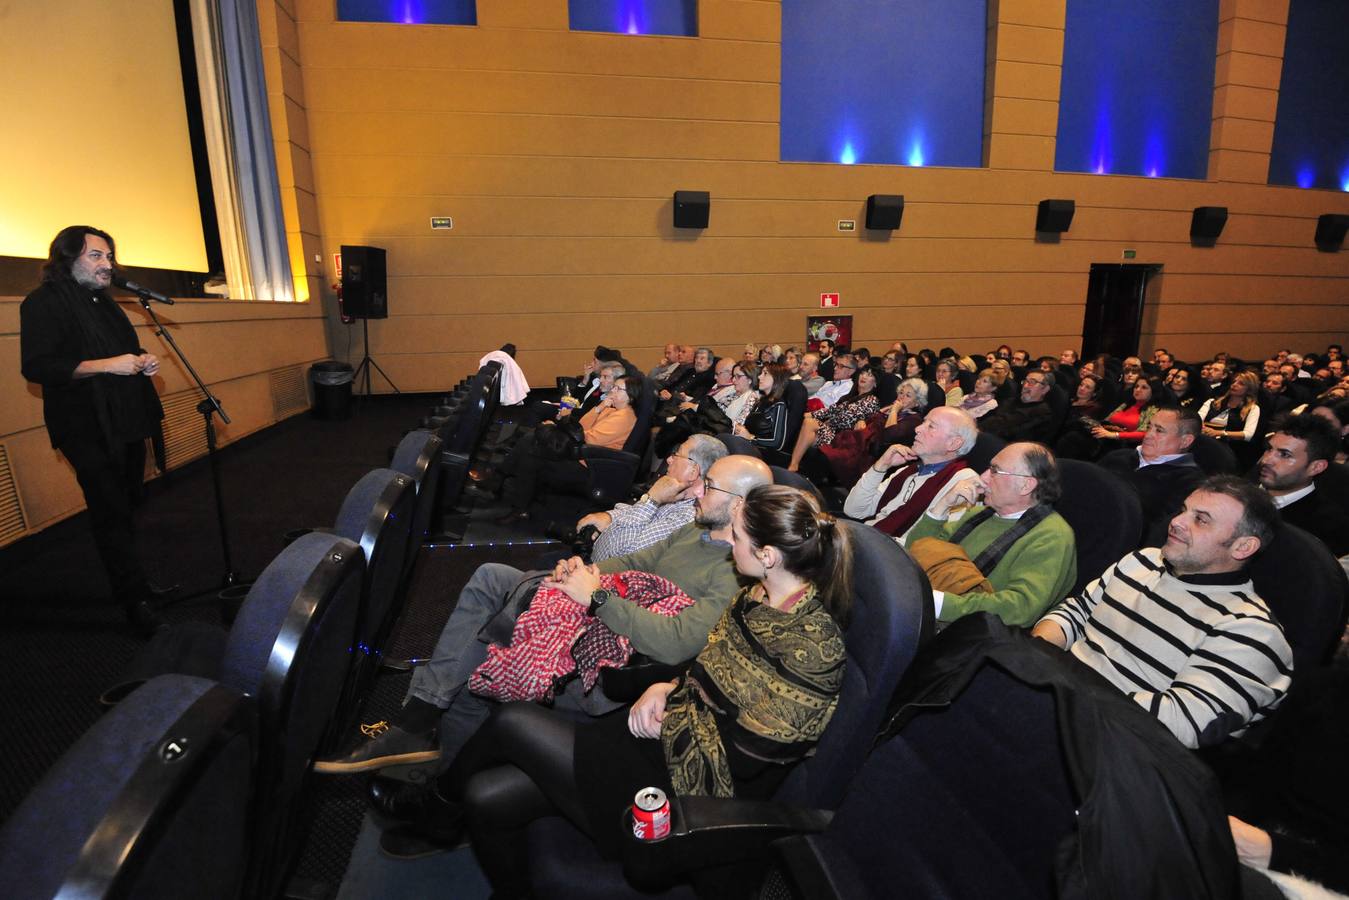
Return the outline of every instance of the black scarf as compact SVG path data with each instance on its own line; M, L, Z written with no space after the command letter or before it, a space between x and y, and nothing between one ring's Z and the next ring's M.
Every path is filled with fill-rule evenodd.
M157 432L157 421L163 417L162 408L151 378L145 376L97 375L88 378L99 429L111 447L144 439ZM56 293L64 310L77 325L83 345L83 359L102 359L140 351L132 324L115 301L102 292L92 293L74 281L55 281L48 284Z
M976 558L972 562L978 570L986 575L991 573L1006 553L1018 540L1054 511L1049 504L1038 504L1024 512L1013 527L999 536ZM976 528L996 514L992 508L986 508L965 521L949 539L950 543L958 545Z

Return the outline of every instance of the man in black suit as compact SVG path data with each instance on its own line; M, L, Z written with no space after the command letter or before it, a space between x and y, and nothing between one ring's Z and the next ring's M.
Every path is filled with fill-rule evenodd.
M995 411L978 420L980 430L994 434L1009 442L1032 441L1048 444L1052 442L1055 426L1053 409L1048 401L1051 388L1051 376L1037 370L1025 375L1018 398L1003 401Z
M1137 493L1142 508L1144 523L1143 546L1156 547L1166 542L1168 524L1183 501L1205 476L1189 451L1203 424L1192 409L1163 408L1154 413L1139 447L1118 449L1109 453L1099 461L1101 466L1121 476Z
M73 226L63 229L52 242L41 283L21 304L21 368L25 379L42 387L44 418L52 445L61 451L72 466L86 501L89 522L112 592L134 626L148 635L167 625L151 605L153 593L136 551L132 513L144 491L145 439L156 433L163 411L151 379L159 370L159 359L142 348L130 320L107 292L116 271L114 242L110 234L88 226Z
M1338 436L1332 424L1320 416L1305 413L1276 421L1269 437L1268 448L1259 461L1257 472L1259 482L1274 500L1283 520L1313 534L1325 543L1337 558L1349 554L1349 513L1342 502L1318 486L1317 479L1333 461L1338 443Z

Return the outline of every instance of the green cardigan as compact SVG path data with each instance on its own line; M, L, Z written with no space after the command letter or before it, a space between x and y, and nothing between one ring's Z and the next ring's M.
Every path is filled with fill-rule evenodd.
M977 591L964 594L945 593L939 619L948 622L977 611L986 611L997 615L1008 625L1028 627L1038 620L1045 611L1065 598L1076 579L1076 555L1074 532L1058 513L1051 513L1012 546L990 573L985 573L994 590L990 593ZM1017 520L995 516L980 524L960 545L972 560L990 545L996 537L1010 529ZM906 547L924 536L947 540L960 527L960 520L942 521L925 514L907 535ZM966 516L978 514L984 507L978 506L966 512Z

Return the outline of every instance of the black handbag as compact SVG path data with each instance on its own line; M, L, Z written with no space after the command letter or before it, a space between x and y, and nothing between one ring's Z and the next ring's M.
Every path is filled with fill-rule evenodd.
M568 418L550 426L542 426L535 432L535 448L538 455L544 458L554 460L574 460L579 458L581 447L585 444L584 432L579 422Z

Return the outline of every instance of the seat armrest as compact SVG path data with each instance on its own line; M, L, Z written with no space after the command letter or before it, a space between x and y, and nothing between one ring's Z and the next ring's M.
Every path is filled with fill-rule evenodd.
M581 452L590 473L589 498L603 508L608 508L627 499L632 487L632 482L641 460L635 454L599 447L585 446Z
M790 836L823 831L832 819L833 811L786 805L769 801L703 797L671 797L671 833L665 839L646 842L633 836L631 810L623 810L621 816L625 837L623 844L623 867L628 878L636 885L667 884L689 871L768 857L772 842Z
M603 694L611 700L623 703L633 703L653 684L670 681L687 671L688 663L672 665L655 662L635 652L627 664L621 667L606 667L601 669L600 681Z

